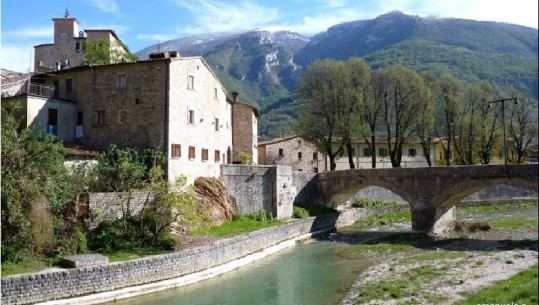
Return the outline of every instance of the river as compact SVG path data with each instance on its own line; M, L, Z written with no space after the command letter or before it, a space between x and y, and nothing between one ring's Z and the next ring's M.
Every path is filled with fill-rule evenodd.
M155 293L125 300L120 300L109 304L124 305L148 305L152 304L169 305L175 304L198 305L241 305L245 304L254 305L298 305L302 304L317 305L335 305L339 304L362 270L368 267L372 263L364 259L352 260L339 254L351 246L344 242L336 242L331 240L317 240L292 247L253 264L205 281L159 293ZM464 214L463 218L469 220L495 219L516 216L537 216L537 207L529 209L507 210L476 214ZM410 231L410 223L403 223L375 228L368 231L356 232L366 237L373 235L373 231L384 232ZM345 230L349 232L350 227Z

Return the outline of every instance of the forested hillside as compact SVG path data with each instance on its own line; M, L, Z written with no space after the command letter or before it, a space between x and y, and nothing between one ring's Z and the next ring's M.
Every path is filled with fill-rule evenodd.
M346 60L353 56L363 58L375 71L399 62L419 73L426 73L436 77L448 72L468 84L483 81L491 82L503 89L513 87L530 97L536 106L538 97L538 30L511 24L447 18L427 18L408 15L394 11L371 20L361 20L335 25L324 32L309 38L289 31L256 30L237 33L223 33L176 40L149 47L137 53L141 57L153 51L176 49L184 56L202 55L214 69L219 78L229 92L238 91L242 101L258 106L262 114L259 126L259 134L262 141L284 133L294 133L294 123L297 118L297 109L293 95L297 81L307 66L315 60L328 58Z

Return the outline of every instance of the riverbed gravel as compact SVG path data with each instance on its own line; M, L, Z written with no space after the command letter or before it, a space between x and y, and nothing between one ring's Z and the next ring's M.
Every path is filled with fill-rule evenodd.
M364 288L381 283L395 283L399 280L411 282L410 275L415 270L429 270L437 276L431 277L425 277L419 280L421 286L412 293L402 297L391 297L366 301L361 304L404 304L409 301L415 304L451 304L463 298L468 293L472 293L485 287L492 286L495 282L507 279L526 269L531 267L538 262L538 255L537 242L534 246L520 249L504 250L503 246L507 241L528 240L537 240L537 230L524 230L519 232L499 230L469 234L466 238L445 244L435 249L414 250L401 253L388 253L378 260L382 262L372 266L362 273L343 301L343 305L355 304L364 292ZM439 259L427 259L425 253L444 252L449 254L438 255ZM421 255L422 259L414 259L416 255Z

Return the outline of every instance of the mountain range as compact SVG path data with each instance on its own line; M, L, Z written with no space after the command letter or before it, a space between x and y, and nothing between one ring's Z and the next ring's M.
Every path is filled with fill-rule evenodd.
M363 57L373 70L380 69L392 64L400 63L419 72L432 71L437 75L447 72L466 82L488 81L505 88L512 86L526 94L537 102L538 96L538 30L513 24L449 18L420 17L393 11L370 20L362 20L343 23L331 27L322 33L309 37L281 28L262 28L253 30L204 34L172 40L150 46L136 53L143 60L152 52L177 50L183 56L203 55L227 90L239 92L239 100L258 106L262 115L259 121L259 135L261 140L269 139L284 133L292 134L296 117L296 109L292 95L297 81L308 64L317 59L331 58L344 61L352 56Z

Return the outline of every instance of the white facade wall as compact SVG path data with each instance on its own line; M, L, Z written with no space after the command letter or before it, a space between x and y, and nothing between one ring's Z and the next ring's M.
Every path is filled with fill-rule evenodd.
M252 128L252 142L253 144L251 152L252 152L252 161L255 166L258 161L258 130L257 123L258 119L255 114L254 111L251 116Z
M422 146L418 143L413 143L409 144L404 144L401 165L402 168L421 167L427 167L428 165L424 156ZM372 168L372 160L371 156L366 156L363 150L368 149L368 145L365 143L352 143L352 147L355 152L353 159L356 169L367 168ZM377 154L376 161L376 168L390 168L392 167L389 155L383 156L380 152L381 149L387 151L387 144L383 143L377 143L376 146ZM335 160L336 164L336 170L345 170L350 169L346 148L343 145L343 150L340 155L337 156ZM432 166L435 166L434 155L434 148L432 147L430 151ZM339 146L334 146L335 151ZM415 151L415 156L413 156L413 151ZM329 165L329 158L328 160L328 167Z
M49 99L40 97L28 96L26 103L26 126L43 130L47 130L48 116L49 109L56 109L58 121L56 139L63 141L72 141L75 135L76 113L76 107L75 103Z
M169 94L169 117L168 148L169 166L168 171L169 179L173 180L180 175L187 175L188 183L192 183L196 177L204 176L209 177L218 177L220 173L220 164L226 164L232 149L232 128L231 124L232 106L226 100L226 92L214 74L200 57L172 58L170 65ZM181 157L172 157L172 146L176 144L180 144ZM189 152L190 146L194 148L195 154L194 158L190 158ZM208 153L208 160L202 160L204 148ZM189 121L191 110L194 115L193 122ZM219 157L216 161L215 152L219 153ZM219 125L218 131L215 126L217 120Z

